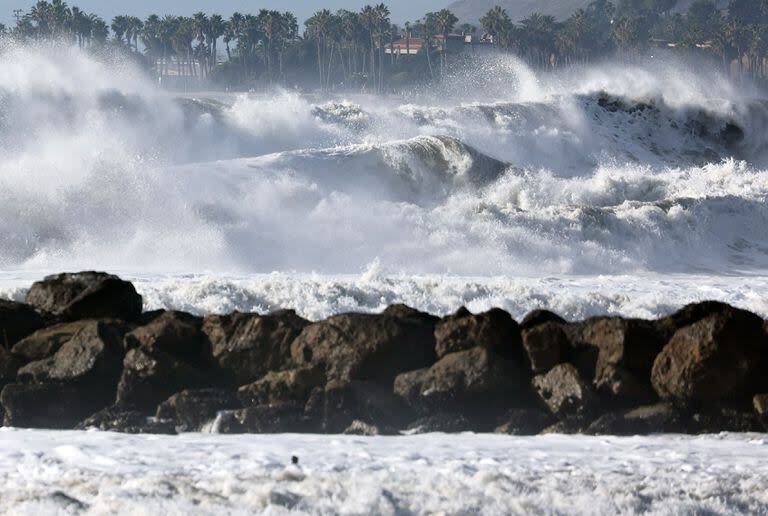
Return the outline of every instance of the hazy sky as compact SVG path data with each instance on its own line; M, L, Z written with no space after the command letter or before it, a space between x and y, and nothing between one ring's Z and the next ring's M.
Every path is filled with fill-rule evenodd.
M254 13L263 8L293 11L302 22L315 11L321 8L337 9L342 8L357 9L366 4L376 3L381 0L165 0L69 0L69 5L75 5L89 12L93 12L109 20L118 13L132 14L144 18L150 13L165 14L182 14L189 15L197 11L216 12L228 16L235 11ZM389 0L384 2L391 8L393 21L399 23L421 17L426 12L444 7L452 0ZM13 20L13 9L28 9L36 0L0 0L0 22L10 24Z

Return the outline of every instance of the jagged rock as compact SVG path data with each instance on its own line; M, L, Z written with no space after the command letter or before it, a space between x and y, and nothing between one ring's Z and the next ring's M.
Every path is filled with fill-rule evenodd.
M540 432L541 435L554 434L563 434L567 435L583 433L589 425L589 419L583 415L571 415L547 427Z
M242 385L256 381L270 371L280 371L291 367L291 343L310 322L297 315L294 311L286 310L267 315L262 315L236 312L228 315L212 315L205 318L202 328L212 343L213 357L221 367L233 373L236 384Z
M76 428L80 430L84 430L95 428L104 431L111 431L134 434L165 434L169 435L176 434L175 425L174 421L169 419L160 419L152 417L148 417L140 412L128 410L115 406L111 406L96 413L79 423Z
M443 357L450 353L464 351L477 347L483 347L507 358L522 358L520 331L519 326L509 313L500 309L493 309L480 314L472 314L465 310L461 310L455 314L440 321L435 328L436 354L438 359Z
M661 403L652 405L639 407L632 410L608 413L602 416L590 424L585 433L592 435L645 435L655 433L676 433L685 432L688 426L688 417L678 409L670 404Z
M238 388L238 396L244 406L253 405L262 405L289 402L306 402L313 388L324 386L326 382L324 368L316 366L311 366L291 370L268 373L259 381Z
M415 409L421 409L420 399L423 385L429 371L429 367L416 370L403 373L397 376L394 381L394 393L410 404Z
M406 405L387 388L375 383L358 381L348 382L331 381L324 389L315 389L305 407L305 412L309 418L317 422L322 432L329 433L342 433L353 421L358 420L376 426L382 429L399 428L412 417Z
M415 319L372 314L353 314L338 315L306 327L291 345L291 354L297 366L321 364L325 366L328 379L341 381L362 380L378 381L389 385L399 373L431 365L435 359L435 344L432 325Z
M468 419L464 415L455 413L438 413L420 418L409 424L405 433L410 434L419 434L440 432L445 433L456 433L477 430L476 426Z
M34 308L26 304L0 299L0 347L6 350L10 350L18 341L36 331L44 326L45 322Z
M22 362L10 353L4 348L0 346L0 390L3 385L14 382L16 378L18 369L22 366Z
M686 305L681 309L671 315L658 320L656 324L662 334L669 340L677 330L697 322L712 315L732 313L736 309L725 303L717 301L704 301Z
M410 319L422 323L435 326L441 318L418 310L403 304L395 304L387 307L382 313L382 315L406 319Z
M532 385L540 400L548 407L552 414L560 418L573 415L585 415L594 411L597 406L597 398L589 385L581 378L577 369L572 364L559 364L547 373L533 378Z
M0 402L3 406L5 414L3 423L7 426L27 428L66 429L72 428L89 415L102 408L110 402L104 402L107 398L102 390L97 388L84 388L79 385L68 383L29 384L15 383L6 385L0 394Z
M123 352L122 341L126 328L121 321L100 321L90 320L71 324L76 329L52 356L32 362L19 369L17 377L21 383L38 382L88 382L92 388L103 391L107 397L114 396L114 390L120 374Z
M187 389L198 389L216 386L218 382L217 378L211 371L199 369L169 354L159 350L136 348L128 351L123 362L123 372L118 385L116 401L119 405L147 413L153 413L157 405L175 393Z
M527 314L520 323L521 330L528 330L545 323L567 324L567 321L557 314L548 310L538 309Z
M381 434L379 428L374 425L369 424L359 420L354 420L350 425L343 433L346 435L371 436L376 436Z
M761 318L749 312L734 309L711 315L678 330L656 359L652 372L652 381L657 393L663 398L684 404L694 404L733 400L747 403L765 380L765 358L768 348Z
M173 395L157 407L156 419L173 421L178 431L198 431L207 423L215 419L218 413L223 410L235 410L243 407L234 392L222 389L199 389L195 390L185 390Z
M763 427L757 414L753 411L741 407L715 406L700 410L691 415L691 428L693 432L700 434L705 434L725 432L761 432Z
M4 347L0 346L0 392L4 386L15 381L18 369L21 367L22 363L15 357L8 352ZM4 410L1 403L0 406L0 423L4 416Z
M17 373L17 382L4 387L1 401L4 407L6 424L14 426L49 428L70 428L85 417L110 404L114 397L123 352L122 341L125 330L123 323L116 321L82 321L69 340L62 344L53 356L22 366Z
M495 428L494 433L523 436L539 434L544 429L555 423L554 418L549 414L541 410L533 409L513 409L506 413L504 417L500 418L501 424Z
M116 276L98 272L81 272L79 273L66 273L46 277L43 281L34 283L27 294L26 302L39 310L53 314L66 320L75 320L91 318L114 318L132 322L142 314L142 299L131 283L122 280Z
M522 343L534 374L545 373L566 359L569 348L568 338L560 324L555 322L544 322L522 332Z
M222 419L218 425L218 431L225 434L244 433L297 433L306 432L312 429L310 423L303 413L303 408L299 403L280 404L256 406L234 411L222 412Z
M768 394L758 394L753 397L753 405L755 412L764 428L768 431Z
M426 371L422 376L414 375L414 383L420 383L422 388L406 387L402 377L397 386L399 395L418 392L418 396L407 398L409 405L415 408L424 407L421 411L456 412L471 414L472 418L484 419L496 416L500 412L510 407L524 405L529 402L527 389L522 387L527 376L517 362L506 359L483 347L478 347L465 351L448 354Z
M183 361L192 366L205 369L213 365L210 341L202 330L202 319L187 313L175 311L166 311L151 320L148 324L138 327L125 336L125 347L129 350L139 348L151 353L157 351L165 353Z
M666 342L654 322L644 320L611 317L587 320L582 326L579 344L594 347L597 351L594 374L594 384L599 391L618 401L626 403L646 403L656 398L650 381L650 373L655 359Z
M42 329L35 332L15 344L12 349L12 354L24 362L28 362L40 360L47 358L55 354L59 350L62 345L68 341L85 326L92 323L89 321L79 321L75 322L59 324Z

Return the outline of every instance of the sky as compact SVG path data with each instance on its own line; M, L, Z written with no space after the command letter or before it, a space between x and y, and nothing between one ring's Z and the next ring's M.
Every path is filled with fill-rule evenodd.
M69 5L76 5L89 13L93 12L109 20L117 14L129 14L145 18L151 13L162 14L190 15L199 11L219 13L227 17L233 12L254 13L263 8L293 11L302 22L318 9L327 8L334 10L342 8L357 9L366 4L373 4L382 0L164 0L68 0ZM388 0L384 2L390 7L393 22L399 23L420 18L424 13L447 6L451 0ZM0 0L0 22L9 25L13 22L13 9L28 9L37 0Z

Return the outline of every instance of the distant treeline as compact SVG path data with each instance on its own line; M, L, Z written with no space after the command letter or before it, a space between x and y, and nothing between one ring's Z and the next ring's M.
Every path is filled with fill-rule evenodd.
M428 13L419 20L399 26L392 23L390 10L383 4L367 6L358 12L321 10L306 21L302 31L293 13L262 9L256 15L235 13L228 19L199 12L190 17L153 15L144 20L128 15L116 16L110 23L59 0L39 1L26 12L15 11L16 25L10 29L0 24L0 38L66 42L97 52L105 49L125 51L140 61L162 81L207 81L230 87L257 87L278 84L340 89L383 91L409 84L440 79L449 64L473 58L473 54L485 50L514 53L536 68L552 68L616 56L629 61L657 47L706 56L719 61L728 75L764 79L768 54L768 0L731 0L727 9L719 10L711 0L696 0L685 14L675 11L676 0L595 0L563 22L537 12L514 24L503 8L495 7L480 18L480 26L462 24L449 9Z

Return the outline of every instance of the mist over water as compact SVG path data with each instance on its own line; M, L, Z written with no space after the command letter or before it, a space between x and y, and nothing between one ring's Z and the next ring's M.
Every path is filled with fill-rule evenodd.
M374 270L378 276L452 278L593 278L598 291L604 274L630 278L696 275L698 284L732 275L762 277L768 266L768 153L768 103L757 92L735 87L715 71L659 57L633 66L612 63L554 74L537 74L510 56L490 57L472 69L456 70L444 85L399 96L306 95L281 90L269 95L202 94L186 97L163 91L127 64L102 65L79 52L9 48L0 54L0 270L13 271L100 269L125 271L140 277L206 273L213 278L279 273L332 277ZM362 300L357 307L377 308L377 301ZM447 310L466 300L459 297L441 307ZM234 307L252 309L257 302Z

